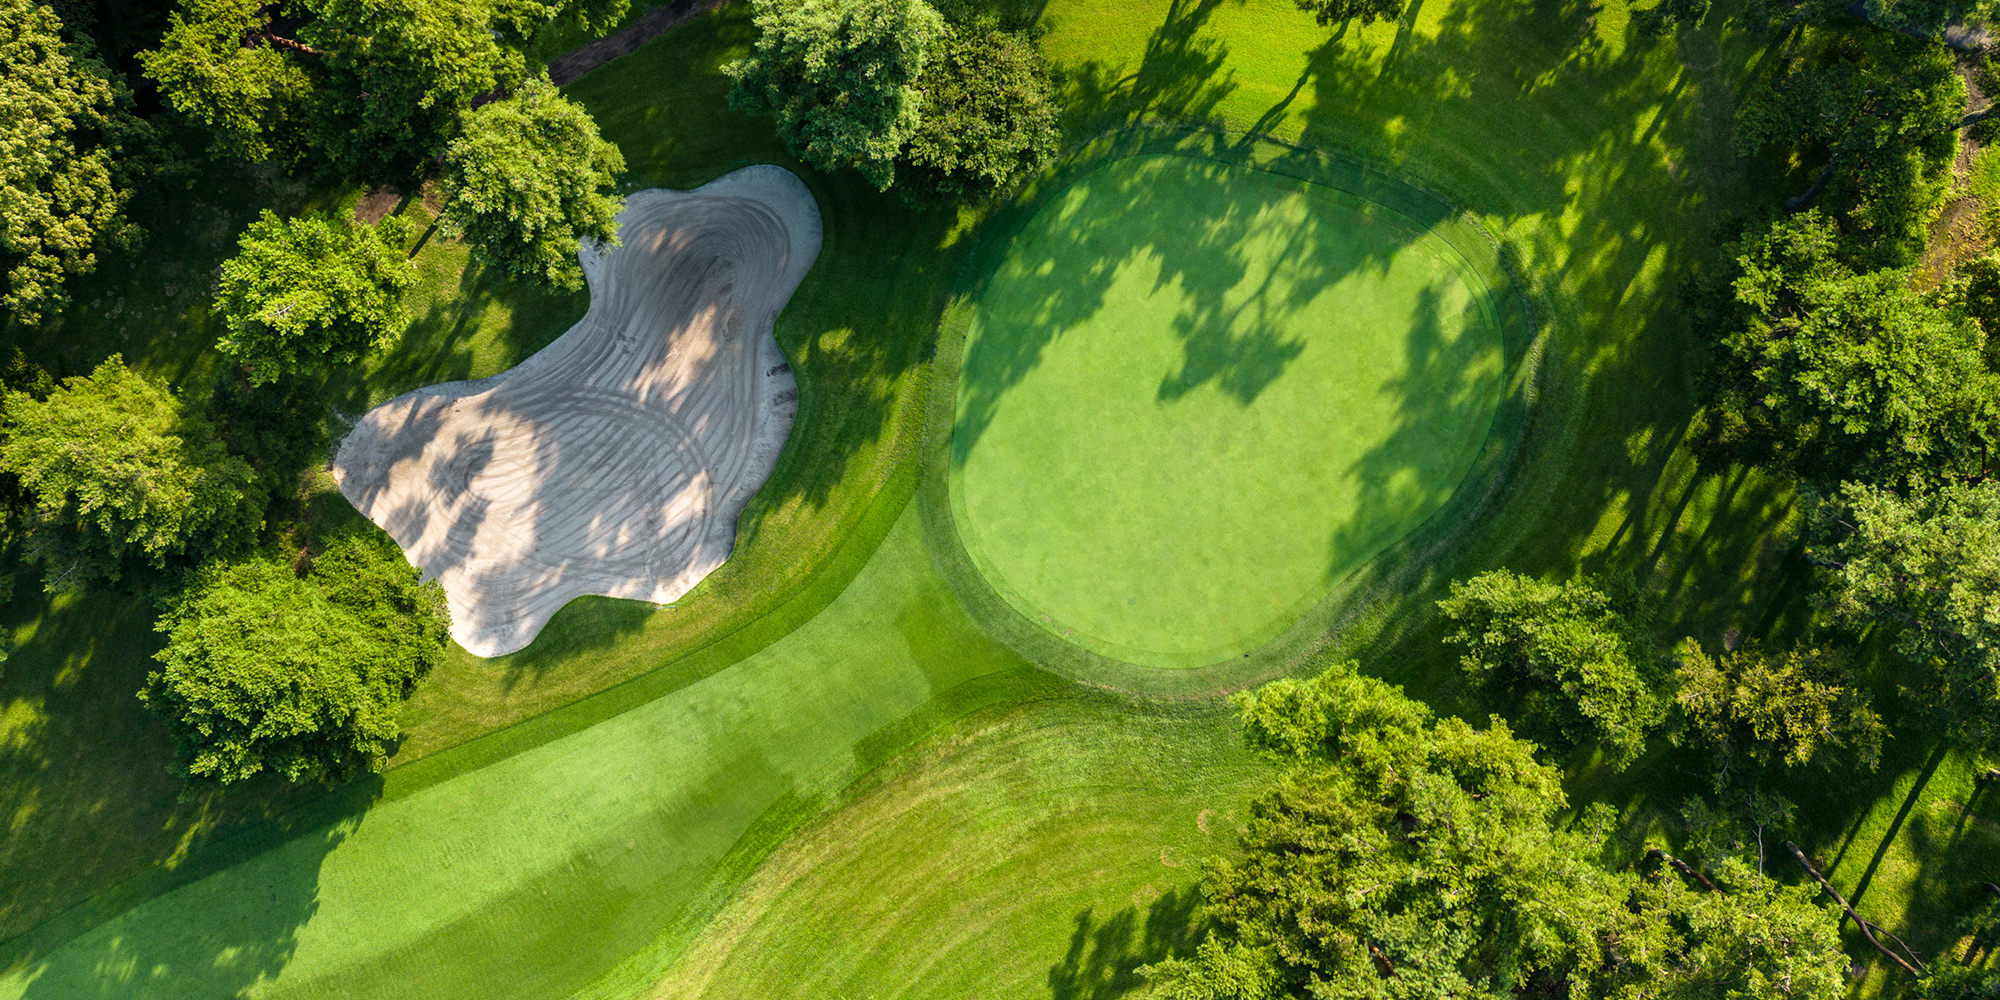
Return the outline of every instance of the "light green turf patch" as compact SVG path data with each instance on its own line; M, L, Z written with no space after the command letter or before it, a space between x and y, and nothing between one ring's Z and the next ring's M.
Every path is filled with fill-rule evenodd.
M1451 249L1390 211L1337 190L1254 169L1176 156L1148 155L1118 160L1077 180L1022 228L980 293L960 372L951 489L961 538L987 579L1022 613L1094 652L1161 668L1199 666L1246 653L1274 637L1350 572L1415 526L1450 498L1484 444L1504 385L1501 328L1484 285Z
M981 714L865 779L827 818L800 831L750 880L648 998L734 1000L747 997L962 998L1092 998L1113 996L1138 983L1135 967L1191 947L1201 936L1197 884L1204 860L1233 850L1251 790L1270 773L1244 748L1235 719L1220 713L1197 717L1152 714L1121 705L1070 697Z
M423 788L399 789L393 774L384 798L358 817L312 832L132 909L0 980L0 998L369 997L557 997L590 985L624 962L618 995L653 981L683 938L783 831L923 732L966 711L1047 687L1047 679L971 628L930 567L916 517L906 513L853 584L810 623L735 666L586 729Z

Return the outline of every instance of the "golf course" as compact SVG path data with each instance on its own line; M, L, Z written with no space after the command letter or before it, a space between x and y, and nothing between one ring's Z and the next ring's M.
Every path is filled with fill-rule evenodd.
M1368 837L1271 833L1280 816L1348 822L1398 795L1374 775L1310 785L1305 767L1363 767L1379 744L1328 734L1297 750L1248 693L1337 676L1348 660L1416 706L1369 715L1522 739L1546 774L1546 825L1507 844L1557 842L1639 886L1699 872L1670 893L1786 901L1811 917L1839 981L1817 992L1633 989L1627 996L1970 998L1988 993L1915 993L1950 968L1986 975L2000 919L1981 924L2000 865L1992 750L1935 719L1902 638L1908 604L1856 626L1816 577L1863 561L1828 538L1831 450L1785 467L1724 432L1809 420L1726 421L1723 385L1752 243L1821 162L1747 147L1740 109L1805 61L1803 37L1732 1L1664 30L1622 0L1413 0L1385 15L1318 21L1300 0L964 0L902 23L904 35L1001 32L1043 61L1052 119L1045 157L975 198L920 200L916 167L829 169L744 91L787 9L825 12L848 0L635 1L604 23L558 21L519 47L529 68L584 66L468 99L450 143L375 175L205 152L125 209L148 235L67 282L69 301L34 322L10 313L5 342L60 387L109 384L108 362L213 412L186 440L275 441L279 418L232 418L292 382L260 383L226 304L256 228L287 216L375 229L397 268L392 330L312 382L295 471L238 492L271 498L243 543L201 542L81 587L57 587L30 515L9 515L0 637L0 1000L217 1000L1304 997L1306 992L1199 992L1171 968L1213 941L1254 941L1246 898L1303 877L1278 868L1252 892L1216 872ZM244 622L295 605L201 604L269 563L328 647L337 608L395 638L364 650L436 649L411 674L342 684L390 692L376 742L313 772L309 736L288 731L260 769L201 749L225 724L164 717L213 686L179 680ZM1715 654L1825 646L1880 728L1868 765L1731 760L1720 777L1700 736L1683 639ZM584 232L526 271L486 247L473 210L475 117L561 99L593 124L618 242ZM1574 639L1590 677L1636 662L1660 707L1627 726L1561 681L1471 662L1533 644L1458 606L1498 570L1608 594L1573 621L1620 622L1614 639ZM1934 203L1895 285L1975 325L1981 285L1953 277L1982 206L1972 124L1945 137ZM8 384L0 461L9 498L40 487L11 447L64 392ZM1346 962L1387 984L1418 981L1393 932L1356 930ZM1574 974L1407 995L1613 996ZM419 609L384 618L354 595L406 591L334 573L379 552ZM303 59L325 93L346 70L333 43L306 33ZM148 67L140 110L175 100L174 78ZM1433 814L1399 804L1381 829L1408 835ZM131 46L167 46L192 3ZM1482 781L1529 765L1452 764ZM1657 898L1635 888L1610 910L1639 914ZM292 656L265 642L237 670ZM171 129L209 127L176 104ZM1837 31L1893 33L1848 16Z

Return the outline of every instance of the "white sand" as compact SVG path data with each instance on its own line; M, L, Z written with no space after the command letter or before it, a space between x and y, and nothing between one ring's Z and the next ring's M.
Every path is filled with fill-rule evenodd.
M622 247L582 255L592 305L575 327L515 368L483 380L442 384L404 394L367 413L340 445L332 470L343 494L401 545L408 558L447 591L454 639L476 655L493 656L524 648L558 609L577 596L593 594L665 603L680 597L725 560L733 545L736 517L773 469L796 410L797 384L773 336L773 322L819 252L822 224L812 196L797 178L779 167L753 165L690 192L651 190L629 196L620 215Z

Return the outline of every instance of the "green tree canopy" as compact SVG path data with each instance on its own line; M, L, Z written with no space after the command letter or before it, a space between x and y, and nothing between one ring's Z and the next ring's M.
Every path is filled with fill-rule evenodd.
M623 12L624 0L584 0L574 3L514 0L182 0L159 47L139 57L172 106L214 130L217 152L254 158L297 154L309 148L353 169L376 170L407 166L437 154L477 98L521 81L528 65L522 49L549 23L598 24Z
M83 46L64 37L63 27L49 6L29 0L0 0L0 267L6 274L1 306L22 322L33 323L66 304L65 279L93 270L101 245L128 241L137 231L122 215L131 192L119 174L118 159L123 147L142 140L147 130L129 113L130 95Z
M1601 744L1616 767L1628 764L1643 751L1646 734L1664 720L1666 708L1658 692L1651 651L1642 629L1601 590L1583 583L1546 584L1504 569L1452 584L1451 595L1438 605L1455 626L1447 641L1465 648L1460 665L1473 681L1511 693L1520 699L1527 719L1550 734L1576 745Z
M1691 638L1678 647L1673 683L1680 724L1675 738L1710 753L1718 785L1735 780L1753 780L1758 771L1778 766L1833 768L1855 765L1872 771L1878 764L1884 729L1866 691L1860 688L1844 661L1828 650L1811 646L1768 652L1751 645L1712 658Z
M729 67L736 84L729 97L733 107L776 118L778 134L793 154L823 172L853 167L879 188L887 189L894 181L896 161L921 122L923 98L917 83L936 47L948 37L944 19L923 0L751 0L758 34L753 54Z
M1782 464L1808 478L1829 481L1852 477L1884 482L1974 471L2000 430L1994 411L1996 381L1985 360L1985 334L1971 318L1911 289L1909 273L1894 269L1858 274L1838 259L1838 237L1830 221L1815 211L1780 222L1744 246L1734 290L1741 316L1722 340L1726 355L1718 403L1730 437L1769 451Z
M298 142L293 126L314 86L309 74L296 57L297 47L279 47L290 40L271 33L270 5L261 0L185 0L170 16L168 30L156 49L139 54L140 64L175 109L208 129L214 152L224 155L263 161L282 151L297 152Z
M436 583L420 583L418 574L386 540L353 538L333 543L301 576L284 560L268 556L205 565L187 590L169 604L157 627L168 639L140 697L175 733L191 781L226 784L269 772L293 781L338 780L376 769L399 735L396 713L401 702L443 656L449 624L442 591Z
M1607 864L1601 811L1580 831L1554 823L1565 802L1559 776L1497 720L1483 732L1455 719L1436 720L1394 687L1363 676L1347 663L1310 680L1283 680L1238 697L1250 743L1287 766L1280 780L1254 802L1239 858L1214 867L1203 885L1207 910L1219 928L1192 953L1145 969L1169 1000L1277 1000L1281 998L1511 998L1524 995L1827 1000L1846 995L1845 966L1833 914L1812 905L1808 891L1782 888L1739 866L1729 869L1725 893L1697 893L1671 876L1649 880Z
M445 156L446 196L442 219L452 231L468 239L481 259L512 272L572 288L582 284L577 257L581 239L615 245L619 199L608 191L625 162L615 145L600 138L595 123L582 107L564 98L545 77L536 77L506 99L490 103L466 116L463 134L449 145Z
M165 387L132 373L115 354L89 376L70 378L43 400L24 392L7 393L0 428L0 467L17 476L31 502L26 553L43 566L45 586L54 591L74 589L93 579L117 579L125 567L137 563L160 567L181 556L224 549L247 538L260 526L265 497L251 468L224 449L205 420L186 409Z
M1815 510L1814 534L1824 541L1810 551L1827 568L1828 600L1835 615L1852 626L1882 624L1896 629L1895 649L1920 666L1905 686L1936 724L1964 744L1989 747L2000 740L2000 616L1993 610L2000 607L2000 485L1989 481L1973 485L1955 483L1902 495L1879 487L1851 483Z
M402 319L401 296L413 279L412 265L378 226L348 226L319 214L283 219L268 210L241 235L238 254L223 264L217 305L228 329L217 348L244 368L250 385L266 384L290 376L322 377L335 365L352 364L390 336Z
M1770 87L1761 89L1745 104L1738 121L1738 145L1745 154L1770 153L1779 158L1821 165L1812 185L1787 203L1795 211L1824 196L1831 200L1830 213L1846 221L1849 236L1873 264L1907 264L1924 245L1930 211L1948 187L1956 130L1966 107L1966 90L1947 49L1935 43L1852 23L1837 27L1807 29L1802 51Z
M1022 34L978 26L954 28L926 64L917 86L922 114L899 155L896 186L906 190L957 199L974 198L996 191L1039 169L1058 151L1060 134L1048 68L1031 41Z

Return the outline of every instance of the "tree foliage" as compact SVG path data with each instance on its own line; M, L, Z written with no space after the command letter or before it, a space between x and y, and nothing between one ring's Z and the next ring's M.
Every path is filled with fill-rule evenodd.
M130 94L84 46L65 38L62 24L49 6L29 0L0 0L0 267L6 274L1 306L22 322L34 323L66 303L65 280L93 270L100 246L130 241L137 231L122 215L131 193L117 163L124 147L144 140L148 129L129 113Z
M1828 541L1813 552L1827 567L1829 606L1840 620L1857 627L1879 623L1896 629L1895 649L1920 666L1905 685L1935 723L1957 739L1973 746L1992 746L2000 736L2000 612L2000 491L2000 485L1990 481L1973 485L1954 483L1902 495L1884 488L1851 483L1815 510L1815 535Z
M487 104L465 117L464 131L445 151L446 199L441 220L455 233L469 239L479 258L514 273L573 288L582 284L577 258L581 239L615 245L619 199L609 192L614 176L625 168L617 147L601 138L587 110L563 97L546 77L536 77L506 99Z
M1833 768L1853 765L1872 771L1878 763L1884 728L1868 697L1842 659L1826 649L1810 647L1768 652L1753 645L1712 657L1690 638L1677 649L1678 664L1673 677L1674 699L1681 721L1675 738L1708 752L1714 763L1716 784L1753 778L1758 772L1779 766Z
M162 567L180 556L224 550L248 537L261 524L264 496L250 467L223 447L206 421L186 409L165 387L132 373L115 354L88 376L70 378L43 400L24 392L9 392L4 399L4 437L0 439L0 467L17 476L31 502L26 554L43 565L45 585L52 591L72 590L93 579L116 579L132 564Z
M1930 213L1948 186L1955 133L1966 106L1966 89L1946 49L1937 44L1863 26L1809 29L1805 51L1773 82L1744 105L1737 126L1739 148L1746 154L1765 152L1821 167L1812 186L1792 199L1790 207L1799 208L1822 196L1831 201L1830 214L1843 219L1855 246L1865 249L1870 264L1909 264L1923 245Z
M921 115L898 156L896 185L903 190L956 199L974 198L999 190L1041 168L1058 151L1060 134L1048 68L1030 40L1022 34L977 26L954 28L929 59L917 83Z
M442 591L435 582L425 584L391 544L378 538L350 538L332 544L302 576L283 560L268 556L205 565L185 592L170 602L157 627L168 639L140 697L176 733L188 777L195 782L226 784L270 772L292 781L337 780L376 769L399 735L396 713L401 701L443 656L449 623Z
M412 267L396 244L376 226L349 226L319 214L282 219L267 209L239 238L239 254L223 263L217 305L229 332L217 343L220 351L243 367L250 385L261 385L292 376L320 377L336 365L352 364L391 335L402 319L401 296L413 279Z
M1602 744L1615 766L1627 765L1643 751L1645 736L1665 718L1665 706L1656 689L1658 680L1643 629L1603 591L1583 583L1548 584L1501 569L1452 584L1451 595L1438 605L1455 626L1447 640L1464 648L1460 666L1473 681L1518 696L1528 720L1574 745Z
M171 106L214 130L217 152L256 159L314 152L351 168L370 170L402 168L433 156L456 131L458 119L482 96L517 84L527 72L524 48L551 23L595 25L615 21L625 7L623 0L585 0L575 3L497 0L181 0L158 47L139 58Z
M185 0L170 16L169 27L157 48L139 55L141 66L176 110L209 129L212 149L219 154L264 161L281 151L296 151L294 124L313 89L311 77L292 52L276 47L268 5L263 0Z
M1555 817L1566 806L1559 775L1496 720L1483 732L1455 719L1436 720L1397 689L1359 674L1349 663L1309 680L1282 680L1238 697L1250 743L1287 766L1277 784L1254 802L1239 858L1214 867L1203 886L1208 912L1219 927L1195 952L1145 969L1170 1000L1275 1000L1279 998L1449 998L1555 995L1649 998L1735 997L1807 1000L1845 996L1845 964L1832 914L1811 904L1809 893L1779 886L1732 867L1726 893L1698 893L1669 877L1648 880L1605 862L1601 816L1579 829L1557 827Z
M887 189L894 181L896 160L920 123L924 99L917 83L934 51L949 33L943 18L925 0L752 0L753 18L758 33L753 54L728 68L736 82L729 99L734 108L775 117L779 136L793 154L820 171L854 168L878 188Z
M1911 992L1912 1000L1989 1000L2000 995L2000 971L1964 965L1945 965L1935 969L1921 980Z
M1909 275L1900 269L1857 274L1838 258L1839 238L1831 222L1815 210L1781 222L1743 247L1734 289L1741 315L1722 339L1726 357L1720 405L1729 437L1768 450L1779 463L1808 478L1827 481L1855 477L1881 482L1975 470L2000 430L1994 410L1996 381L1985 360L1986 334L1969 317L1911 289Z

